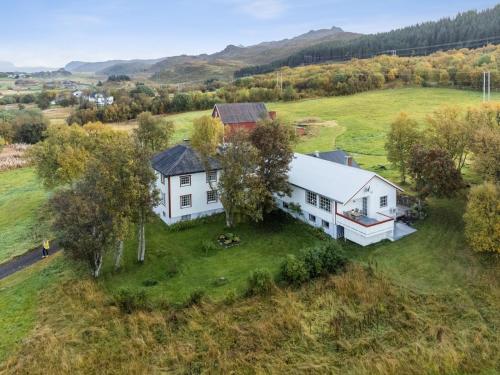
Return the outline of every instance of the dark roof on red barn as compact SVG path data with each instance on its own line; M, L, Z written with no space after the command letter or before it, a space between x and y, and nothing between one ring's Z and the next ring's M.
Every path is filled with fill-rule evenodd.
M268 111L264 103L229 103L225 104L216 104L214 107L214 112L217 110L221 119L224 124L230 124L248 122L257 122L261 120L269 117Z
M187 145L177 145L156 155L152 159L152 168L166 176L172 176L203 172L206 170L205 166L198 152L197 152ZM210 170L215 170L220 169L220 165L218 161L212 157L208 159Z

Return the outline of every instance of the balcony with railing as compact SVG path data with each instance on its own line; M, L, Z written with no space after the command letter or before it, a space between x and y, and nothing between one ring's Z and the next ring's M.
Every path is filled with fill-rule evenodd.
M394 225L394 218L390 216L381 213L377 213L372 217L365 215L360 210L349 210L351 211L337 212L337 224L354 231L365 236L369 236L383 232L385 232L393 229Z

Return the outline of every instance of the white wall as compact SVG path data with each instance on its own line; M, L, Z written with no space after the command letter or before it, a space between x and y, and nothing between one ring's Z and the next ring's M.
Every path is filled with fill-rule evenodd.
M191 174L191 186L180 186L180 176L170 176L170 191L171 215L170 219L168 206L169 202L168 191L169 178L165 176L165 184L161 184L161 175L157 172L155 172L157 176L156 185L160 192L165 194L165 206L160 202L159 206L155 207L154 212L158 214L162 220L168 224L171 224L181 220L184 215L191 215L191 220L198 217L210 215L224 211L219 199L214 203L207 203L207 191L211 190L209 183L206 180L206 172ZM180 203L180 196L191 194L192 203L190 208L181 208ZM221 172L217 172L217 179L218 181ZM217 181L211 184L216 188Z
M351 200L344 205L338 205L338 212L341 213L357 208L360 210L362 209L362 197L368 197L368 209L367 216L370 217L376 218L377 212L391 216L395 216L389 212L397 207L396 198L397 192L394 187L378 177L374 177L371 181L364 186ZM380 196L387 196L387 207L383 208L380 207ZM369 192L364 190L369 187Z
M277 197L277 204L279 208L291 214L296 218L308 223L309 225L321 228L332 237L336 238L336 231L334 209L335 211L335 202L331 199L331 211L329 212L319 208L319 194L316 207L307 203L306 200L306 190L302 188L292 185L292 193L290 197L286 196L284 197ZM302 211L302 215L295 215L289 210L284 209L282 202L300 204ZM314 223L309 220L309 214L316 216L316 222ZM329 222L329 228L324 228L322 225L322 220Z
M394 221L392 220L371 226L367 227L341 217L335 214L335 202L332 200L331 206L332 212L327 212L319 208L319 194L317 207L306 203L306 190L300 187L292 186L292 193L291 197L277 197L278 208L288 212L293 216L313 226L322 227L322 220L329 221L330 227L324 231L334 238L337 238L337 225L344 227L344 237L363 246L378 242L384 239L392 239L394 228ZM337 212L342 214L344 211L348 211L355 208L362 209L362 197L368 197L368 203L367 216L380 221L386 221L388 218L382 215L395 216L391 212L391 208L396 208L396 190L394 187L378 177L374 177L369 183L358 192L353 192L354 198L344 205L337 203ZM303 215L297 215L290 211L283 208L283 202L300 204ZM380 208L380 196L387 196L387 207ZM309 219L309 214L316 216L316 222L312 223Z

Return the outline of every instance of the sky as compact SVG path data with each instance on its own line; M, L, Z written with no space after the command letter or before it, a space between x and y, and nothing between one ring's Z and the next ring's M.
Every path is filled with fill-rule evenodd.
M365 33L381 32L429 20L435 20L468 10L490 8L499 1L479 0L261 0L27 0L0 0L0 17L3 30L0 34L0 60L12 62L17 66L32 66L61 67L72 60L101 61L112 59L157 58L182 54L212 53L224 49L227 44L246 45L292 37L313 29L340 27L346 31Z

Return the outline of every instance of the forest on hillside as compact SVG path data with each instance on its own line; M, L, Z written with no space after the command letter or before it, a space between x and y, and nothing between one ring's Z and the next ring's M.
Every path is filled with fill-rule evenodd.
M269 64L259 65L243 68L235 73L235 77L241 77L256 74L269 72L284 66L294 67L306 64L312 64L330 61L343 61L355 58L369 58L381 54L392 54L394 50L400 56L413 56L426 55L441 50L479 47L491 43L496 44L500 43L500 4L493 8L478 12L470 11L458 14L455 18L445 18L435 22L427 22L387 32L362 36L351 41L338 41L322 43L304 49L284 59L277 60Z
M212 108L215 103L228 102L256 102L291 101L306 98L329 96L349 95L361 92L389 87L413 86L458 88L463 89L481 90L483 85L483 71L491 71L491 86L493 90L500 88L500 46L491 45L480 49L463 49L436 53L429 56L414 57L378 56L370 59L354 60L344 63L336 63L281 69L279 74L271 73L238 79L230 84L223 84L217 89L210 89L209 84L187 92L177 92L172 96L167 89L154 89L141 84L129 92L123 90L109 91L115 98L115 104L99 108L84 103L68 119L68 123L76 123L83 124L94 121L111 122L127 120L134 118L143 111L149 111L155 114L175 113Z

